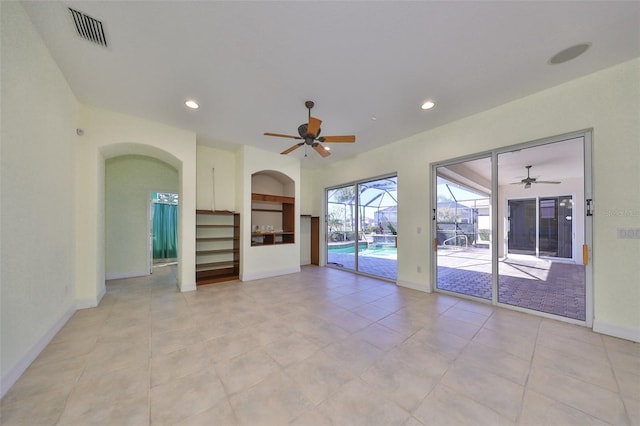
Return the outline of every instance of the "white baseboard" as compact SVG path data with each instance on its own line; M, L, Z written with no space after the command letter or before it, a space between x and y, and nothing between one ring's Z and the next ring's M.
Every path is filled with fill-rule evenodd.
M178 282L177 285L179 291L182 292L186 292L195 291L197 287L195 282L190 284L191 285L182 285L182 284Z
M640 329L631 328L608 323L600 321L596 319L593 323L593 331L599 333L619 338L636 342L640 342Z
M301 270L299 266L291 268L278 270L268 271L258 273L246 274L241 274L240 281L250 281L260 279L267 278L284 275L295 273L299 273Z
M76 309L79 310L83 309L94 308L98 306L106 293L106 287L103 287L101 291L96 298L84 299L80 299L76 301Z
M106 293L106 287L103 287L101 291L96 298L84 299L80 299L76 301L76 309L79 310L83 309L94 308L98 306Z
M0 380L0 398L4 397L7 392L17 381L20 377L66 323L76 311L75 306L71 306L49 329L25 354L16 364L13 368L10 369Z
M396 283L399 286L412 289L419 291L430 293L431 293L431 290L428 285L427 285L423 283L417 283L406 281L401 280L397 280Z
M104 276L106 280L122 279L129 278L142 277L150 275L148 271L131 271L129 272L108 273Z

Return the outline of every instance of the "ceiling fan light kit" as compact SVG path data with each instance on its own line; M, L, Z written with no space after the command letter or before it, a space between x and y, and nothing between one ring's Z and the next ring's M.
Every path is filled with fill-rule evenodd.
M313 101L306 101L305 106L308 110L308 122L301 124L298 128L298 132L299 136L275 133L265 132L264 135L268 136L288 138L294 139L302 141L281 152L282 155L286 155L304 145L310 146L319 154L324 158L330 155L330 149L324 146L320 143L355 143L355 135L331 136L320 136L322 120L311 116L311 110L315 105Z

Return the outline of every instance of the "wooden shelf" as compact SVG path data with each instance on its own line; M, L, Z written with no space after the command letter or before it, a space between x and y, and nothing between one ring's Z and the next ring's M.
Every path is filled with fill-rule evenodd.
M235 253L239 251L240 250L233 248L229 248L231 249L224 249L204 250L197 250L196 253L197 256L210 255L222 254Z
M295 198L287 196L258 193L251 193L252 205L252 230L256 225L261 226L267 224L274 226L277 229L281 228L284 231L276 232L252 232L251 237L251 246L263 246L281 244L291 244L295 242L295 220L294 216L295 206Z
M239 264L237 261L225 261L223 262L214 262L199 264L196 267L196 272L211 271L218 269L225 268L233 267Z
M254 236L258 236L277 235L292 235L295 233L292 231L280 231L276 232L261 232L251 233L252 237Z
M283 210L269 209L256 208L252 208L252 211L263 212L281 213L283 213Z
M199 210L199 209L195 211L197 215L221 215L225 216L234 215L235 213L231 211L225 210Z
M296 198L292 197L275 195L268 194L252 193L252 201L265 202L277 203L284 204L294 204Z
M197 285L208 284L238 279L240 266L239 247L239 241L240 221L239 214L227 211L196 210L196 281Z
M294 237L295 233L292 231L281 231L283 232L253 233L251 234L252 240L252 246L263 246L281 244L290 244L294 242Z

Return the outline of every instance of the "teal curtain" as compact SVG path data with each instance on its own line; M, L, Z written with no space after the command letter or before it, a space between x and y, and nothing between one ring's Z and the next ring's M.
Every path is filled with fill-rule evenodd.
M166 204L154 203L153 230L153 259L162 259L177 258L177 244L178 206Z

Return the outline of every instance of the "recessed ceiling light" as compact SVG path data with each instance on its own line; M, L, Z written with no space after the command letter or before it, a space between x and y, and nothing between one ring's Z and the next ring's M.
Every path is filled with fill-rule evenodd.
M374 115L375 116L371 116L371 120L374 121L378 120L376 119L378 118Z
M324 146L324 148L326 151L330 151L332 149L328 146Z
M184 102L185 106L192 109L197 109L199 108L199 104L195 101L190 99Z
M429 100L424 103L423 103L421 107L423 110L427 110L432 109L435 105L435 103L433 101Z
M565 49L557 53L549 59L548 63L553 65L567 62L581 55L589 49L592 44L588 42L578 44Z

